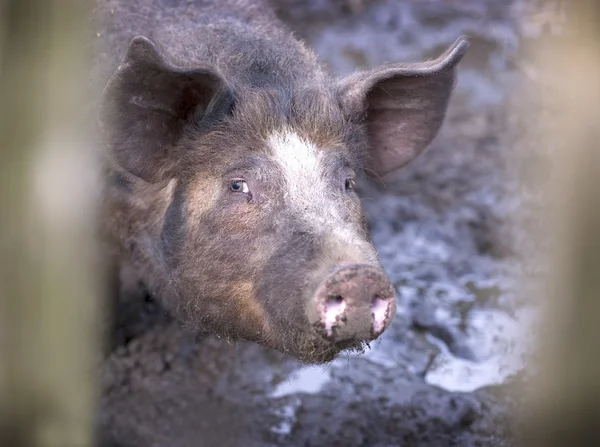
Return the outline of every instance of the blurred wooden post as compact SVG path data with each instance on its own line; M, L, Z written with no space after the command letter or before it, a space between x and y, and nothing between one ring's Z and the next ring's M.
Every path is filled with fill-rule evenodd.
M542 62L542 75L554 87L548 92L550 101L557 105L556 112L544 114L548 122L541 123L546 132L541 143L554 150L552 168L544 174L553 205L546 216L546 237L555 244L551 264L548 291L549 307L546 333L542 342L542 361L538 380L533 383L531 407L526 429L528 435L523 446L561 446L596 445L600 434L600 4L595 0L565 2L571 14L566 36L552 43L541 41L535 49Z
M86 1L81 0L3 0L0 4L0 342L0 446L83 447L91 445L92 411L94 375L93 360L96 350L96 315L99 281L94 238L95 170L84 117L88 61Z

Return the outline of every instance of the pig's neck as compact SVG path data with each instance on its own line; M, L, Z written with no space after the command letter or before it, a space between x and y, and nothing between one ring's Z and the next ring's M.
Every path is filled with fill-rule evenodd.
M160 256L157 246L164 220L166 210L171 201L176 181L169 182L166 186L158 187L139 180L128 181L121 175L114 171L109 174L104 193L105 219L102 226L104 238L108 250L119 270L127 269L130 275L138 276L129 280L139 280L151 294L166 294L167 290L162 290L168 282L160 260Z

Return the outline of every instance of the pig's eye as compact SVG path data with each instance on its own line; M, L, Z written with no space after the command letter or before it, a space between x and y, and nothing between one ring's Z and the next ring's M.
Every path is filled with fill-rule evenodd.
M347 178L345 181L345 190L348 191L353 190L355 185L355 181L351 178Z
M230 190L234 192L247 193L249 193L249 189L246 181L241 179L236 179L231 181L230 186Z

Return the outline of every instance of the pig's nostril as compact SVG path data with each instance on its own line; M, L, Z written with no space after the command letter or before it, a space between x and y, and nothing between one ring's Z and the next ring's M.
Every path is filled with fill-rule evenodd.
M386 322L388 318L388 314L390 299L382 298L380 296L376 295L373 300L371 305L373 321L373 330L375 334L377 334L382 331L385 327Z
M338 295L334 297L330 297L328 300L328 305L340 305L343 303L344 299L342 296Z
M330 337L332 334L332 329L338 319L344 314L346 307L346 303L343 297L339 295L327 298L325 309L325 316L324 320L326 332Z

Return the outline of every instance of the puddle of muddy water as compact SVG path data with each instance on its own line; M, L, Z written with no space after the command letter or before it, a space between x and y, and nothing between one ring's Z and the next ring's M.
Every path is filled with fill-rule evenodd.
M502 384L512 375L518 372L525 367L524 358L531 348L526 342L528 334L524 330L536 314L535 309L522 308L518 310L514 318L496 310L480 310L472 313L469 327L468 342L476 356L476 360L469 360L458 357L452 354L444 343L432 336L427 337L440 348L440 353L430 367L425 377L427 382L450 391L471 392L483 387Z
M320 392L323 387L331 378L329 368L321 366L311 366L302 368L294 372L282 382L278 384L270 394L270 397L275 398L301 393L305 393L312 394Z

